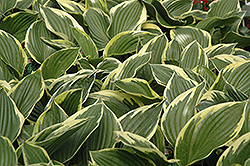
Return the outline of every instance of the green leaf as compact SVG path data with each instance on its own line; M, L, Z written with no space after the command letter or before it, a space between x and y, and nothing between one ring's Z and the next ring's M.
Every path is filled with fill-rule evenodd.
M128 131L133 133L144 137L149 140L155 133L157 128L158 122L159 124L160 117L162 110L162 104L164 103L156 103L149 105L140 107L129 112L120 117L119 120L124 130L124 131Z
M197 28L191 27L185 26L187 27L179 27L170 31L170 33L171 39L175 39L184 47L185 47L195 40L200 44L202 48L203 48L211 46L211 37L209 33L208 32Z
M76 28L72 28L72 31L74 36L78 43L80 47L83 52L84 56L89 58L91 59L98 58L99 56L97 48L95 44L91 38L90 36L89 36L84 32Z
M14 79L15 81L15 78L8 69L7 67L1 59L0 62L0 80L5 80L9 82L10 80Z
M217 77L216 74L206 67L202 66L201 67L200 65L196 67L192 70L195 71L197 73L198 73L203 76L210 86L212 85Z
M197 113L197 110L196 105L198 104L204 90L205 86L205 82L203 82L195 87L186 91L186 92L182 93L178 96L171 102L169 106L167 105L163 105L164 113L162 117L161 126L163 133L170 144L174 147L175 147L177 137L182 129L189 120L190 119Z
M6 166L9 165L18 165L18 159L13 146L9 139L1 135L0 138L0 148L2 151L2 153L0 153L0 165Z
M77 28L83 31L84 31L83 29L73 17L67 13L61 10L53 8L40 6L40 12L45 22L46 27L52 32L66 40L68 40L74 42L74 38L72 32L71 27Z
M78 152L81 147L85 142L92 134L98 127L103 116L103 109L101 104L96 104L85 108L79 111L71 116L62 123L69 123L74 120L80 120L80 119L92 117L90 120L85 123L85 125L81 126L81 128L73 134L67 137L66 141L65 141L61 144L59 148L55 149L53 149L54 153L51 153L51 158L52 158L59 161L64 163L64 162L68 161Z
M139 156L131 151L124 149L113 148L111 149L106 149L98 151L94 151L90 152L91 158L93 163L95 164L109 166L115 166L113 165L120 166L143 166L141 165L150 166L155 166L155 165L152 160L145 158L143 158Z
M243 56L247 58L247 59L250 58L250 52L247 51L243 49L239 48L235 48L233 55Z
M133 109L140 107L138 106L143 106L143 103L135 97L125 93L118 91L107 90L104 90L93 93L92 92L89 96L89 99L94 99L94 102L99 99L100 99L104 102L107 107L111 109L117 117L119 117ZM88 103L88 102L89 101L85 102ZM93 103L92 103L90 104L95 104Z
M34 129L34 125L25 125L25 123L22 127L22 129L20 135L18 136L18 140L21 144L22 143L26 141L32 137L33 129Z
M31 135L34 135L40 132L44 129L55 124L60 123L67 119L68 117L68 116L62 108L54 101L52 101L50 105L51 106L46 107L46 109L39 117L36 122L33 130L33 134Z
M242 135L247 133L250 132L250 102L248 99L247 104L245 110L245 116L244 123L240 132L239 135L242 136Z
M36 103L42 98L44 91L44 87L43 80L41 75L41 71L37 70L37 71L31 74L24 78L14 87L9 91L9 93L11 97L15 102L19 110L23 115L26 119L29 116L33 109ZM25 93L24 91L25 88Z
M89 62L87 58L81 58L76 60L78 61L78 62L82 70L83 69L95 70L95 67L89 63Z
M54 49L48 46L42 42L41 37L45 37L47 39L51 39L55 38L55 34L54 36L50 31L48 31L43 20L39 20L39 21L34 22L30 27L27 32L25 40L25 46L27 49L27 50L31 56L36 62L41 63L55 51Z
M17 12L10 15L9 15L2 20L1 19L0 28L1 29L9 33L15 37L21 44L25 38L26 32L27 30L34 21L36 21L38 14L36 14L29 12Z
M90 159L89 152L90 151L99 150L107 148L112 148L116 141L117 135L113 132L116 131L122 131L122 127L120 123L114 113L103 103L102 104L102 108L104 116L102 118L98 127L91 135L78 152L71 161L73 160L74 161L69 164L71 165L75 164L82 165L87 164ZM82 157L85 156L87 157Z
M179 1L173 0L164 0L162 3L166 9L169 13L170 15L175 16L180 16L184 13L191 11L193 4L193 0L177 0Z
M216 0L218 1L213 1L210 5L210 10L208 12L207 17L223 17L227 14L232 11L239 11L241 10L239 2L239 0Z
M2 30L0 30L0 44L1 42L0 49L0 58L7 66L10 71L13 72L16 77L19 78L23 75L25 67L27 63L27 57L19 41L14 37L8 33Z
M57 96L56 95L55 101L67 114L68 115L70 116L80 110L81 110L82 106L83 89L72 89L67 91L66 91L62 93Z
M102 10L95 8L88 8L84 16L85 21L88 26L90 34L98 49L98 50L102 50L106 46L110 39L107 33L108 25L109 27L110 21L109 16L102 11Z
M39 163L44 162L46 163L50 161L50 158L48 154L44 148L43 150L43 148L36 145L34 145L28 142L24 142L22 146L22 151L25 165L29 165Z
M107 57L109 58L105 58L102 62L97 65L97 69L104 70L104 72L109 73L116 69L117 68L118 68L121 63L118 59L111 57Z
M88 8L93 7L94 8L98 8L105 12L108 16L109 14L109 12L107 8L107 2L102 0L86 0L86 7Z
M16 6L17 0L12 0L8 1L2 0L0 2L1 9L0 12L1 18L2 16L3 15L8 11L12 9Z
M235 43L230 43L232 44L219 44L208 47L204 49L208 58L212 58L217 55L226 54L232 54L236 45Z
M180 159L179 166L185 165L189 165L206 157L215 149L226 144L228 142L236 137L241 128L243 124L244 118L244 110L246 103L244 102L228 102L230 103L225 103L212 106L200 112L190 119L188 123L184 127L181 131L177 138L175 149L175 158Z
M137 0L130 0L132 1L127 1L123 2L118 5L117 5L110 10L111 19L111 23L108 29L108 33L111 38L124 31L136 30L136 28L144 22L146 21L146 8L144 5L144 4Z
M235 100L233 101L243 101L248 99L248 96L241 91L234 87L229 83L226 81L225 82L225 90L229 95L231 97Z
M183 47L181 45L176 39L172 39L168 44L167 46L166 53L165 57L163 57L163 60L166 61L174 60L178 62L180 62L181 58L181 52L183 51Z
M41 67L42 74L44 79L58 78L70 68L76 60L79 53L79 48L69 48L67 49L63 49L58 51L54 53L44 61Z
M149 86L148 82L142 79L132 78L127 78L129 79L117 80L115 81L115 85L117 86L124 91L129 94L134 95L139 97L143 97L151 99L159 98L160 96Z
M67 12L74 13L82 13L80 14L84 13L85 9L83 5L80 3L75 2L70 0L56 0L56 1L63 10Z
M157 35L144 31L126 31L118 34L109 41L104 50L103 55L104 58L111 56L128 54L129 53L135 52L138 47L138 46L141 42L143 46L145 44Z
M185 77L183 78L188 78L188 76L183 69L179 67L174 65L158 64L150 64L150 66L152 70L153 75L158 84L163 85L161 86L166 86L168 82L172 76L174 72L180 76Z
M150 142L151 142L163 153L165 153L165 138L162 131L160 126L158 124L157 129L154 135L150 140Z
M125 78L130 78L135 76L137 71L143 67L144 65L148 63L151 57L150 53L146 53L144 54L135 54L126 59L123 63L119 64L119 67L111 72L106 79L102 87L102 91L104 89L115 89L113 81L117 79L120 80L124 79Z
M237 43L237 47L244 47L249 46L250 37L241 35L235 32L231 31L227 33L220 41L223 43Z
M244 135L239 138L234 142L233 142L231 146L228 147L220 157L217 163L217 166L225 166L230 165L234 163L235 163L239 164L244 165L245 161L250 157L250 150L249 152L250 146L250 132L248 132L248 133Z
M45 39L44 37L40 37L40 38L44 44L45 44L51 47L52 48L56 49L54 50L59 50L65 48L76 47L76 45L72 42L68 40L60 39Z
M22 10L29 8L33 2L33 0L17 0L16 8L20 9L24 9Z
M7 94L5 90L1 88L0 91L0 97L1 95L0 102L0 119L1 123L0 128L0 135L6 137L12 142L14 142L14 141L20 133L21 131L22 126L24 122L24 118L22 114L19 111L14 102Z
M182 57L181 61L180 62L180 67L185 68L193 69L195 67L199 65L206 67L208 67L208 59L205 52L202 47L197 41L194 41L185 47L181 55Z
M221 91L214 90L210 90L208 91L202 96L201 101L198 105L198 109L201 110L202 110L211 106L216 105L222 103L228 102L232 102L233 100L229 95Z
M169 105L176 97L190 89L194 87L199 84L197 82L193 80L188 78L184 78L184 77L178 75L174 72L172 76L168 82L164 91L164 98Z

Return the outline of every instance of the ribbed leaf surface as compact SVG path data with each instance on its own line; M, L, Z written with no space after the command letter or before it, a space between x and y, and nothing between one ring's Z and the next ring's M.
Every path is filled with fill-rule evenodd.
M144 31L126 31L120 33L111 39L104 49L103 55L104 57L108 57L114 55L121 55L134 52L139 48L137 47L141 44L143 45L145 44L157 35Z
M28 8L29 7L30 7L33 2L33 0L17 0L16 8L20 9L24 9L23 10Z
M34 145L30 143L27 142L22 145L22 152L24 160L25 165L29 165L33 164L42 163L42 162L47 163L50 161L50 158L48 154L44 148L43 150L43 148L36 145Z
M37 71L29 75L20 81L16 86L11 89L9 93L11 97L15 102L19 110L23 115L26 119L29 116L33 109L35 105L41 98L43 96L44 90L43 80L41 75L41 71L37 70ZM24 90L25 88L25 92Z
M242 135L246 133L250 132L250 101L248 101L245 109L245 118L243 126L241 130L240 135Z
M18 159L14 148L12 144L9 139L1 135L0 138L0 148L2 151L0 154L0 165L5 166L11 166L18 165Z
M0 57L3 61L3 62L9 66L17 73L16 76L20 78L22 75L24 71L24 69L27 63L27 57L19 41L14 37L8 33L2 30L0 30Z
M24 118L22 114L20 113L13 100L9 97L4 89L0 89L0 97L1 95L0 102L0 135L6 137L12 142L16 139L19 134L20 134L22 126L24 122Z
M169 106L163 106L164 112L162 119L161 127L166 138L171 145L174 146L176 145L176 141L177 137L182 129L189 120L190 119L196 114L197 110L196 105L198 104L203 92L205 87L205 83L203 82L195 87L191 89L190 89L185 92L181 94L172 101Z
M155 134L150 140L162 153L165 153L165 138L162 131L160 126L158 124Z
M170 31L171 39L175 39L174 38L184 47L185 47L195 40L200 44L203 48L211 46L211 38L210 34L206 31L197 28L191 27L179 27L175 29Z
M175 16L180 16L184 13L191 11L191 9L193 5L193 0L166 0L162 2L162 3L166 9L169 13L170 15Z
M86 3L85 1L87 9L89 7L98 8L105 12L105 13L109 15L109 12L107 8L107 2L103 0L86 0Z
M181 58L181 52L183 51L183 47L181 45L176 39L172 39L168 44L167 46L165 58L164 56L163 60L165 61L174 60L178 62L180 62Z
M85 9L83 5L80 3L75 2L70 0L56 0L62 9L66 11L66 12L75 13L82 13L80 14L84 13Z
M25 42L25 46L31 56L36 62L41 63L55 51L54 49L43 43L40 37L43 37L47 39L51 39L55 38L55 35L54 35L49 31L47 29L44 21L40 20L33 23L28 30L26 36Z
M107 32L108 27L110 23L110 21L109 16L102 11L102 10L95 8L89 8L85 14L84 17L87 24L92 38L96 45L99 50L103 49L109 41L110 40L108 35Z
M9 82L10 80L15 79L15 78L8 69L6 65L4 64L2 60L0 60L0 80L5 80Z
M58 78L59 77L69 69L73 64L77 58L77 57L79 53L79 48L70 48L66 49L63 49L58 51L54 53L44 61L41 67L42 74L44 79Z
M0 3L1 8L0 13L2 15L6 13L8 11L14 8L17 2L17 0L11 0L9 1L1 0Z
M230 43L232 44L219 44L208 47L204 49L208 58L211 58L217 55L224 54L232 54L236 45L235 43Z
M74 27L84 31L83 29L72 16L65 12L61 10L53 8L47 7L40 7L40 12L42 16L45 21L45 24L46 26L50 31L63 38L66 40L74 41L74 38L72 32L71 27Z
M245 36L232 31L228 32L221 40L221 42L226 43L237 43L237 47L245 47L249 45L250 38L249 36Z
M121 32L126 31L134 30L141 24L145 21L146 21L146 8L144 5L144 4L137 0L133 0L129 1L123 2L118 5L117 5L110 10L111 18L111 23L108 29L108 33L110 37L113 37Z
M149 139L153 136L156 131L159 121L162 110L162 103L156 103L146 106L140 107L125 114L119 118L119 120L122 126L124 131L128 131L133 133L144 137L148 139Z
M98 151L94 151L90 152L91 157L93 162L99 165L112 166L116 165L117 166L143 166L141 165L150 166L155 166L155 164L151 160L140 157L131 151L124 149L119 149L113 148L111 149L106 149Z
M217 163L217 166L224 166L231 165L234 163L241 164L239 165L244 165L245 161L250 158L250 132L248 132L248 133L244 135L239 138L230 146L224 152L220 157Z
M207 81L210 86L213 84L217 76L216 75L216 74L206 67L202 66L200 66L200 65L196 67L192 70L197 73L198 73L203 77L204 77L206 81Z
M216 105L203 110L192 118L188 122L181 131L177 138L175 150L175 157L180 160L179 165L181 166L188 165L207 157L213 150L225 144L237 136L239 131L243 125L244 117L244 108L246 104L245 102L230 102Z
M208 67L208 59L205 53L205 52L202 47L197 41L194 41L185 47L181 55L182 57L181 61L180 62L180 67L185 68L193 69L195 67L199 65L206 67Z
M9 15L2 20L0 24L0 29L1 29L11 34L22 43L25 38L26 32L27 30L34 21L36 21L38 14L31 13L27 12L17 12L10 15Z

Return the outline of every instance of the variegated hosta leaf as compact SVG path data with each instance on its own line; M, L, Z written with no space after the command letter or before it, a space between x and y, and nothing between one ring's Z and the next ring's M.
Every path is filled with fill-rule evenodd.
M108 29L108 33L111 38L120 33L120 32L134 30L141 24L146 21L146 8L144 5L144 4L137 0L133 0L129 1L123 2L118 5L117 5L110 10L111 19L111 23Z
M203 76L210 86L212 85L217 77L216 74L206 67L202 66L200 66L200 65L196 67L192 70L195 71L197 73L198 73L202 76Z
M185 47L181 55L182 57L181 61L180 62L180 67L192 69L197 66L200 65L206 67L208 67L208 59L205 52L202 47L197 41L194 41Z
M15 102L19 110L23 115L26 119L29 116L33 109L36 103L40 100L43 95L44 91L44 87L41 71L37 70L37 71L31 74L24 78L15 86L9 91L9 93L11 97ZM25 92L24 90L25 88Z
M33 135L34 135L40 132L44 129L55 124L60 123L67 119L68 117L68 116L62 108L54 101L49 105L51 106L46 107L46 110L40 115L35 124L33 131Z
M98 8L105 12L105 13L109 15L109 12L107 8L107 2L103 0L86 0L85 4L86 2L86 5L87 8L93 7L94 8Z
M27 56L22 48L22 47L19 41L14 37L10 34L2 30L0 30L0 57L3 62L7 65L8 69L12 71L17 78L21 78L21 77L23 74L25 67L27 63Z
M193 0L176 0L178 1L174 0L164 0L162 3L166 9L169 13L169 14L173 16L177 16L177 17L182 15L184 13L191 11L193 4Z
M9 82L10 80L14 79L15 80L16 79L11 73L8 69L7 67L1 59L0 61L0 80L5 80ZM9 89L8 87L7 89Z
M44 43L50 47L54 48L56 50L60 50L65 48L76 47L76 45L72 42L68 40L60 39L47 39L43 37L40 37L40 38Z
M154 162L152 160L142 157L131 151L126 149L117 148L113 148L111 149L105 149L98 151L91 151L90 154L91 158L93 163L99 165L110 165L122 166L126 165L140 166L144 165L147 166L155 166Z
M176 142L175 151L175 158L180 159L179 166L189 165L206 157L215 149L226 144L228 142L236 137L242 126L244 121L244 111L246 103L244 102L229 102L226 103L215 105L205 109L197 114L192 118L188 122L181 131L177 138Z
M84 32L76 28L72 28L72 30L73 34L79 45L85 57L87 57L91 59L98 58L99 56L97 48L95 44L91 38L90 36L89 36Z
M105 70L104 71L104 72L109 73L116 69L117 68L118 68L121 63L118 59L111 57L107 57L109 58L106 58L101 62L97 65L97 69Z
M27 125L25 123L22 127L21 133L20 134L17 139L18 139L19 142L22 143L26 141L32 137L33 129L34 129L34 125L29 125L31 124Z
M42 74L44 79L50 79L54 78L54 79L59 77L69 69L73 64L76 60L79 53L79 48L69 48L67 49L63 49L58 51L54 53L44 61L41 67Z
M166 86L169 80L172 76L174 72L180 76L185 77L183 78L187 78L189 77L182 68L179 67L174 65L158 64L150 64L150 66L152 70L153 75L158 84L163 85L161 86Z
M52 32L66 40L74 41L74 38L72 32L71 27L77 28L83 31L84 31L83 29L73 17L67 13L61 10L53 8L40 6L40 12L45 22L46 27Z
M191 27L185 26L187 27L179 27L175 29L170 31L171 40L175 38L183 47L185 47L195 40L200 44L202 48L208 47L211 46L211 37L209 33L208 32L197 28Z
M156 103L149 105L141 107L140 107L129 112L120 117L119 120L122 126L124 131L128 131L133 133L144 137L149 140L154 134L156 131L158 123L159 123L160 117L162 110L162 106L163 102L159 103Z
M208 12L207 17L223 17L227 14L232 11L240 11L241 9L240 5L239 0L216 0L218 1L213 1L210 5L210 10Z
M245 36L235 32L231 31L229 31L220 41L224 43L237 43L237 47L244 47L249 46L250 38L249 36Z
M44 148L43 150L43 148L28 142L24 142L22 145L22 151L24 163L26 165L30 165L45 162L43 163L48 163L50 160L50 158L48 154Z
M72 13L82 13L80 14L84 13L85 9L83 5L80 4L82 3L78 3L70 0L56 0L57 2L64 11Z
M116 80L115 83L115 85L119 87L122 90L129 94L134 95L139 97L143 97L151 99L160 98L160 96L149 86L148 82L142 79L134 78L129 78L121 80Z
M146 53L144 54L136 54L128 58L122 63L119 66L119 67L111 72L106 79L102 87L102 89L108 89L112 90L115 88L114 85L113 81L117 79L120 80L124 79L125 78L130 78L135 76L136 72L140 69L147 63L148 63L151 57L150 53Z
M109 42L110 38L107 33L107 30L110 23L110 19L108 15L106 14L101 10L97 8L88 8L85 14L84 15L85 21L88 26L91 36L97 47L99 51L100 50L104 49L108 42Z
M239 134L240 136L246 133L250 132L250 100L248 100L247 103L245 111L245 118L243 126Z
M101 99L105 104L109 108L113 111L116 116L119 117L123 115L133 109L134 109L144 105L143 104L140 100L135 97L130 95L123 92L117 91L107 90L103 90L98 92L92 93L89 95L89 99L94 99L94 101ZM89 102L87 101L86 101L87 103ZM92 102L91 104L93 104Z
M245 161L249 159L250 155L250 132L247 133L239 138L228 147L223 153L220 157L218 161L216 166L226 166L231 165L234 163L241 164L239 165L244 165Z
M162 131L160 126L158 124L157 129L154 135L150 140L162 153L165 153L165 138Z
M236 45L235 43L230 43L232 44L219 44L215 45L205 48L204 49L208 58L211 58L217 55L224 54L232 54L234 51L234 49Z
M163 58L163 61L167 61L174 60L178 62L180 62L181 58L181 52L183 51L183 47L180 44L176 39L173 39L168 43L165 55Z
M164 91L164 98L169 105L177 96L178 96L188 90L194 87L199 84L197 82L189 78L185 78L181 76L180 76L174 72L172 76L168 82Z
M95 70L95 67L89 63L88 59L86 58L79 58L81 59L77 59L77 61L79 64L81 69L94 70Z
M8 1L2 0L0 2L1 9L0 12L0 16L4 15L6 12L14 8L17 2L17 0L12 0Z
M29 8L33 2L33 0L17 0L16 8L24 10L25 9Z
M166 156L160 151L158 149L156 146L145 138L136 134L134 134L130 132L116 132L118 136L118 139L124 144L130 148L132 148L138 154L146 158L148 158L152 160L156 165L165 165L169 164L169 162Z
M234 51L233 55L237 55L244 58L244 57L248 59L250 58L250 52L247 51L243 49L239 48L235 48Z
M15 140L20 133L24 122L24 118L22 114L19 111L14 102L7 94L5 90L1 88L0 91L0 97L1 95L0 102L0 119L1 123L0 128L0 135L6 137L12 142Z
M138 46L146 44L149 41L157 35L144 31L126 31L118 34L110 40L108 44L106 46L103 53L103 57L107 57L117 55L122 55L130 53L137 51L138 47Z
M240 57L234 55L222 54L221 55L213 56L215 57L211 58L210 59L215 67L216 67L216 69L220 71L220 70L229 65L233 63L240 62L245 62L246 60Z
M11 34L22 43L25 38L26 32L27 30L33 22L37 20L38 14L36 14L28 12L18 12L11 14L6 17L2 20L1 19L0 28L1 29Z
M249 98L245 93L240 90L236 88L226 81L225 82L225 93L226 91L229 95L231 97L235 100L233 101L244 101L248 99Z
M47 39L51 39L55 38L55 34L54 36L50 31L48 31L43 20L39 20L39 21L34 22L30 27L27 32L25 42L25 46L31 56L36 62L41 63L54 52L56 51L52 48L43 43L40 37L44 37Z
M250 77L250 73L248 72L250 68L250 61L245 61L247 62L239 62L231 64L224 68L221 72L224 77L227 81L229 83L234 87L237 89L238 89L244 93L248 96L250 95L250 86L248 86L249 81Z
M18 159L14 148L11 142L8 138L1 135L0 136L0 148L2 151L2 153L0 153L0 164L3 166L11 165L15 166L13 165L18 165Z
M211 106L222 103L229 102L233 102L234 100L227 94L221 91L214 90L210 90L208 91L202 96L201 101L198 105L198 109L201 110L202 110Z
M196 105L198 104L203 92L205 88L205 82L203 82L195 87L186 91L186 92L182 93L171 102L170 105L163 105L164 113L162 117L161 127L166 138L170 144L174 147L175 147L177 137L182 129L189 120L190 119L197 113L197 110Z
M87 164L89 160L91 160L89 155L89 151L99 150L107 148L112 148L115 143L117 140L116 139L117 137L114 131L121 131L123 130L121 125L114 113L103 103L102 104L103 116L98 127L91 135L78 152L71 161L70 165L78 164L81 165Z
M143 31L147 31L152 33L155 34L159 34L159 35L163 34L163 33L159 26L158 26L154 23L148 22L144 22L141 26L141 30Z

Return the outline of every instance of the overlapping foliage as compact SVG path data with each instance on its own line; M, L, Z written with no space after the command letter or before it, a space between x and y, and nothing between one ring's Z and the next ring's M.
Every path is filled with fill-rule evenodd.
M250 131L250 71L250 53L241 48L250 46L249 32L241 24L244 18L249 17L248 8L238 0L216 0L211 3L208 12L195 9L192 0L132 0L128 1L118 0L8 0L4 0L0 2L1 10L0 37L0 165L88 165L113 166L126 165L130 166L169 165L206 165L210 166L249 165L250 161L249 135ZM32 60L33 67L27 72L30 66Z

